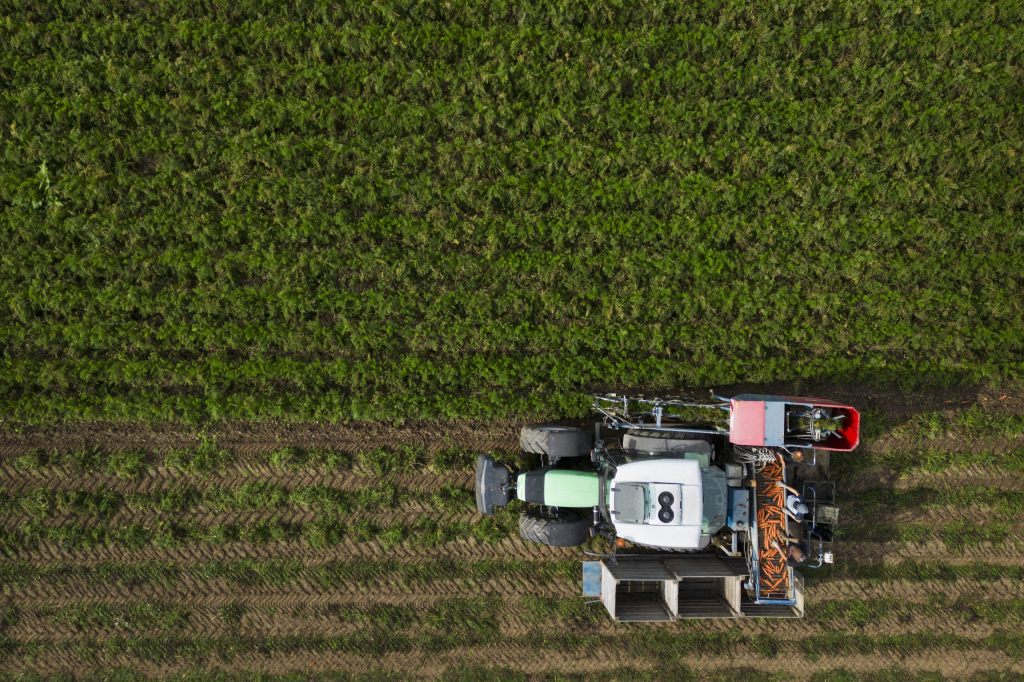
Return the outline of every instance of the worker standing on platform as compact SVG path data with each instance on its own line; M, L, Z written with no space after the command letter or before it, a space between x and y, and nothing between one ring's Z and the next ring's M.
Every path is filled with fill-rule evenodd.
M809 513L809 509L805 502L796 494L788 494L786 497L786 509L798 522L802 522L805 516Z
M787 548L787 563L792 566L798 566L802 564L806 561L808 554L806 543L791 538Z
M806 515L809 514L809 508L800 496L799 492L792 487L778 480L777 485L786 491L785 509L791 518L796 522L801 523Z

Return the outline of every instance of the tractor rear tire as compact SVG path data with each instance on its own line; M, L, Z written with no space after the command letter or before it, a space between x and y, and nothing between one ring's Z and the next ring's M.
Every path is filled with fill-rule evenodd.
M525 540L551 546L562 547L578 546L586 542L590 536L591 521L576 512L566 511L560 511L557 517L545 517L531 510L520 515L519 522L520 535Z
M551 467L560 460L580 457L589 455L592 445L592 434L588 431L574 427L547 424L530 426L521 429L520 446L524 452L545 456Z

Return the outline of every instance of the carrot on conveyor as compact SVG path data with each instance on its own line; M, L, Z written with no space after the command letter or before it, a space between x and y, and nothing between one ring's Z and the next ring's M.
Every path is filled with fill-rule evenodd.
M790 539L785 508L786 486L783 481L784 471L784 463L777 460L766 465L757 473L756 484L757 521L759 538L759 547L758 558L760 593L761 597L780 599L788 598L790 591L790 582L787 561L787 549Z

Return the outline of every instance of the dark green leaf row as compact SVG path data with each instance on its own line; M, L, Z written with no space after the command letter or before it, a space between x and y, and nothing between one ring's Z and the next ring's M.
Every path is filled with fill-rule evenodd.
M737 0L707 4L681 4L665 0L651 2L595 5L585 0L558 0L528 4L511 0L469 0L455 4L441 0L392 0L368 2L353 1L325 3L319 0L299 0L284 7L269 6L257 0L242 0L228 4L214 3L203 6L202 17L197 18L195 8L164 0L138 5L128 0L112 0L100 6L86 0L44 6L30 0L14 0L7 4L28 22L73 21L77 23L132 16L141 21L178 20L187 28L204 25L212 18L238 27L253 22L271 26L295 21L296 16L310 19L309 25L341 26L350 25L395 28L406 22L452 24L462 27L486 28L494 25L533 26L545 29L574 30L590 25L627 28L655 25L706 25L726 30L772 27L776 24L813 24L825 21L870 26L884 31L896 26L929 29L948 23L979 21L1011 24L1020 11L1015 5L996 8L960 0L946 0L930 3L926 12L912 0L852 3L836 0L811 6L792 0L757 6Z
M415 246L421 257L405 261L398 248L413 239L395 235L396 246L353 247L353 251L312 247L294 260L254 252L253 247L228 252L172 247L159 256L142 247L137 257L112 254L110 263L101 265L107 245L88 247L78 256L63 252L75 243L56 244L44 254L17 238L3 260L12 267L34 261L38 265L2 282L13 324L0 332L10 351L30 353L57 346L63 352L92 348L130 352L176 349L186 352L258 346L266 352L346 352L357 355L431 337L435 346L478 347L488 343L497 349L538 336L542 345L566 343L577 331L560 323L565 319L596 328L613 327L637 350L641 325L674 324L670 336L677 339L696 318L726 325L733 316L750 325L754 304L770 313L780 336L823 335L812 323L819 320L851 324L866 343L888 324L898 336L918 335L949 350L995 351L1009 339L999 337L1024 316L1013 286L1022 263L1015 251L1000 259L1001 249L1022 241L1012 224L965 219L955 221L958 231L936 235L935 225L922 221L876 225L874 249L862 251L845 262L788 258L758 243L756 229L729 221L663 223L611 214L651 240L643 247L602 243L599 216L578 219L573 240L564 240L557 253L528 250L511 225L463 226L465 246L453 230L437 234L434 243ZM810 248L828 231L793 223L772 225L775 239ZM891 274L885 252L909 255L926 248L929 257ZM970 345L957 335L937 335L953 323L974 337ZM732 332L712 324L695 342ZM843 295L819 289L812 282L825 282L848 292ZM914 300L905 301L893 286L918 290ZM971 235L978 237L971 253L956 252ZM334 234L344 241L356 230L335 227ZM745 279L746 268L775 278ZM380 326L390 322L399 333L380 335ZM426 230L428 223L414 220L407 228ZM850 235L851 246L867 238ZM104 240L123 236L113 229Z
M140 59L83 55L79 61L4 59L17 89L4 100L54 105L38 123L44 126L83 122L72 113L115 124L156 123L155 118L195 114L194 124L235 127L254 111L253 102L269 106L268 94L295 108L301 98L316 98L301 109L329 116L327 104L347 104L350 111L355 98L386 98L399 104L454 104L457 98L469 98L482 119L534 105L585 103L607 100L607 104L638 104L646 99L674 101L684 98L694 104L720 100L764 99L766 91L783 100L872 94L886 98L920 92L925 104L970 100L964 94L1000 96L1002 88L1012 85L1012 75L999 67L998 61L1024 32L1017 30L987 33L988 43L973 43L980 53L967 55L944 36L925 36L928 46L908 44L903 36L864 31L860 37L844 32L829 54L793 54L803 63L774 69L771 54L739 55L725 46L712 55L691 54L686 36L666 35L673 47L659 51L657 70L643 65L643 58L623 54L622 43L609 50L574 56L570 59L524 54L515 45L486 52L486 63L474 64L472 57L423 64L412 61L346 61L342 62L255 60L240 56ZM133 108L106 112L86 109L88 90ZM909 61L914 51L928 53L934 43L933 61ZM702 69L702 62L716 58L725 62L716 72ZM256 97L234 98L246 88L265 84ZM993 113L999 110L987 106L980 111ZM737 36L738 41L758 38L753 36Z
M95 389L17 394L0 402L0 412L12 419L37 422L77 419L205 422L222 419L260 420L273 418L295 420L387 419L397 417L482 418L505 414L578 416L589 413L588 390L619 386L710 386L744 381L765 383L778 380L821 379L821 369L813 363L778 357L749 366L742 360L724 361L710 353L694 353L677 362L573 359L571 363L542 357L524 359L473 357L455 366L407 358L399 363L367 363L377 372L348 385L313 392L279 387L269 383L225 385L221 380L209 388L198 387L186 392L172 385L151 389L122 385L115 390L98 394ZM868 369L858 360L831 359L829 381L899 381L906 386L928 386L931 381L955 382L1003 376L1009 368L992 364L971 365L945 360L924 360L872 364ZM1013 372L1024 373L1024 368L1014 366ZM683 362L701 363L690 367Z
M90 211L115 201L121 210L141 215L140 204L193 203L190 213L293 209L314 217L318 209L357 217L365 213L478 214L588 210L630 208L666 218L684 209L702 216L739 209L751 216L761 210L785 208L811 217L826 212L859 215L881 202L886 211L909 210L935 218L947 217L932 204L951 202L960 211L1020 206L1021 191L1006 181L1005 170L1019 166L1020 138L1012 123L1012 110L995 106L989 98L962 103L941 99L906 111L894 101L859 107L856 97L820 102L763 99L715 101L665 98L622 103L581 104L505 107L489 117L524 129L512 139L493 139L472 109L458 103L424 108L393 101L324 101L325 111L297 109L286 100L242 100L250 110L226 113L233 125L201 121L204 114L168 109L161 99L110 101L99 99L7 101L6 108L24 113L25 121L15 120L5 157L10 165L0 186L3 197L22 207L23 219L41 216L26 209L40 199L33 180L41 160L49 160L53 178L52 195L63 203L62 215ZM114 110L165 112L173 118L148 123L80 120L86 115ZM466 125L466 130L425 130L402 127L405 120ZM65 117L74 130L53 130L36 111ZM729 188L729 197L707 196L708 188ZM430 144L454 137L454 141L431 155ZM46 146L56 134L65 142L59 150ZM217 109L214 102L196 102L204 113ZM580 201L585 192L592 192L601 203ZM618 186L631 179L635 196ZM666 192L664 181L685 192ZM372 121L373 130L352 129Z
M744 15L761 20L759 25L743 21L730 25L711 8L680 8L656 2L642 23L627 27L604 15L595 22L584 21L545 26L508 13L496 21L480 21L483 7L466 14L472 22L395 14L364 17L355 22L290 12L291 16L272 17L264 6L241 21L217 17L215 13L180 16L178 6L161 2L145 11L95 17L33 17L30 7L14 10L25 21L4 26L11 53L33 56L46 49L100 55L113 53L133 55L197 53L209 59L220 54L321 61L361 59L415 61L454 61L466 57L479 63L509 57L502 48L515 47L519 54L536 52L555 60L569 53L576 55L614 51L637 62L656 64L664 53L682 49L701 57L733 47L735 56L744 60L757 55L780 57L784 50L801 49L809 53L835 51L844 42L892 40L895 36L915 47L944 51L953 46L968 50L985 41L986 36L971 36L969 41L958 40L971 24L985 22L993 28L1013 29L1022 10L1010 5L996 13L957 0L931 4L927 13L906 11L910 3L887 5L891 19L873 23L868 17L879 9L867 2L860 17L849 15L849 3L834 3L832 7L800 17L780 7L751 9L738 14L719 4L722 14ZM551 12L553 3L519 6L520 13ZM770 31L776 34L776 41L752 40ZM937 44L926 43L932 33L944 39ZM146 14L159 14L159 24ZM464 11L472 3L460 3ZM833 15L838 9L848 16Z
M784 222L843 215L846 220L896 218L891 212L907 212L906 220L958 218L941 213L935 201L967 212L1020 207L1021 191L1006 182L1005 171L1019 166L1020 140L1009 133L1003 120L978 121L983 112L949 104L879 122L872 117L854 123L855 103L706 103L697 107L664 101L633 108L610 105L602 109L615 133L583 130L566 139L548 133L524 139L491 140L480 134L446 144L423 132L386 131L382 139L338 137L316 129L291 132L249 130L168 132L159 137L134 123L115 144L106 132L70 133L61 150L40 149L59 132L21 132L6 153L9 166L0 177L0 196L13 204L20 219L38 223L46 218L38 176L41 161L48 161L50 218L67 218L73 235L85 229L79 215L109 223L111 209L149 225L163 218L169 231L158 244L178 245L172 237L189 227L166 219L167 208L173 205L207 229L212 221L237 228L240 217L276 217L279 225L312 222L337 231L340 216L409 215L447 224L454 215L467 218L543 213L549 218L618 211L640 212L661 220L739 214L755 218L766 210L786 209L796 214ZM377 116L400 121L403 107L380 107ZM519 115L532 121L552 116L546 111L523 111ZM626 130L617 124L619 115L636 119ZM28 227L11 221L7 228L17 235ZM255 224L247 230L274 233L269 225ZM983 134L962 121L986 125ZM421 117L446 113L411 111ZM163 208L151 217L145 207Z
M942 215L928 206L914 180L934 185L948 201L960 196L959 209L986 208L998 199L1001 205L1019 205L1020 192L1007 184L1007 198L991 193L991 183L1005 184L1000 171L1019 165L1020 142L1010 111L984 99L922 101L911 110L887 101L862 105L854 95L803 101L754 94L742 100L655 98L620 102L506 105L487 117L511 128L488 132L476 109L461 100L413 106L390 97L379 100L326 98L317 110L305 99L242 99L244 110L228 112L225 122L204 120L219 108L217 100L195 100L196 112L170 107L164 98L131 96L124 102L103 91L94 98L54 99L36 95L0 101L24 119L14 119L4 156L10 165L0 185L4 197L24 204L41 159L51 163L54 192L70 210L118 200L124 210L141 201L194 200L203 209L267 209L258 202L302 199L302 206L355 212L361 192L435 200L434 213L445 210L437 201L454 194L466 212L494 212L503 208L483 202L495 190L467 186L474 180L499 185L512 209L534 209L514 184L517 179L552 185L552 176L570 173L569 194L552 208L568 213L575 207L573 190L584 180L643 179L654 174L681 182L691 172L711 172L710 179L750 180L773 175L786 176L802 196L824 171L828 190L837 179L876 174L861 180L877 200ZM149 111L158 119L140 127L140 121L109 119L110 111ZM775 201L804 213L819 207L810 195ZM863 211L869 208L840 193L822 198L844 203L827 208ZM428 212L407 202L387 207L388 212ZM59 116L71 129L60 130L44 124L49 116ZM281 173L303 179L301 186L282 183ZM763 199L743 211L753 215L767 203ZM55 134L65 143L59 148L46 147ZM708 213L707 199L692 206ZM888 191L877 174L888 173ZM103 121L81 120L102 113ZM656 215L673 215L664 207ZM637 207L651 208L640 198Z

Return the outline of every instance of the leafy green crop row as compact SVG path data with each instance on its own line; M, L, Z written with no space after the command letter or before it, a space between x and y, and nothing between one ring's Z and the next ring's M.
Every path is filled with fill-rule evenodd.
M68 515L106 519L120 512L151 512L155 514L177 514L202 511L281 511L287 509L307 509L326 514L346 514L357 512L393 510L413 500L422 500L438 511L448 513L471 512L476 510L472 492L452 485L446 485L431 493L422 493L397 487L390 483L351 490L343 490L323 485L311 485L289 488L272 483L255 481L243 484L237 488L213 487L202 490L188 485L171 486L156 493L122 493L107 490L91 491L81 490L55 491L44 488L35 488L12 494L0 490L0 504L6 509L18 511L40 520Z
M220 472L241 459L232 451L218 447L213 440L203 437L195 447L173 449L165 453L156 453L138 449L125 450L94 447L74 450L59 448L39 448L13 458L13 467L25 474L60 471L71 474L89 474L100 473L132 480L146 473L153 474L158 467L167 467L173 474L191 476L197 482L212 474ZM458 447L446 447L433 451L413 446L376 447L354 453L334 448L282 447L256 458L278 469L289 471L309 470L317 471L322 469L344 471L361 469L378 476L426 470L441 473L471 468L477 453ZM253 462L252 456L244 461Z
M228 661L247 652L315 654L329 652L345 652L366 655L379 655L418 648L428 651L448 651L461 646L478 646L504 642L506 646L531 647L553 651L583 652L596 649L625 648L636 658L675 661L692 655L734 653L738 647L751 648L763 658L773 658L778 654L779 642L769 637L731 632L680 632L676 629L633 629L627 634L550 634L539 630L517 637L501 635L494 622L477 618L469 622L481 627L460 627L464 622L446 614L434 625L417 634L395 634L384 637L373 631L363 631L347 636L326 637L313 635L255 638L246 636L224 637L115 637L103 640L89 639L69 643L68 650L99 661L128 657L144 661L169 663L181 657L198 662L213 657ZM845 654L900 653L905 655L936 651L1000 651L1014 657L1024 652L1024 641L1018 633L1000 630L979 640L959 635L929 633L877 636L836 632L794 640L808 661L816 661L825 651ZM34 657L39 651L39 643L20 643L5 647L1 654Z
M50 609L50 617L57 623L70 626L79 632L89 632L102 627L125 628L144 628L156 631L179 630L187 628L189 619L189 609L182 606L151 602L139 602L126 605L80 604Z
M467 538L489 543L496 543L516 534L516 516L508 511L476 522L442 521L423 516L413 521L383 524L365 519L346 520L334 515L323 515L310 522L291 522L275 518L246 522L231 522L207 524L156 517L147 522L109 523L98 525L73 522L49 524L36 520L13 527L0 528L0 554L10 559L17 557L19 553L47 542L55 543L66 549L85 549L97 547L119 547L137 549L150 545L168 548L191 542L198 542L219 546L226 543L241 542L253 544L303 540L313 547L334 547L349 538L362 542L377 541L386 549L401 544L416 547L432 547Z
M885 515L914 510L922 511L944 507L955 509L958 515L976 515L979 506L986 510L985 518L1007 520L1017 519L1024 511L1024 492L968 485L940 489L923 487L899 489L880 488L859 492L848 503L855 518L876 521Z
M144 561L135 563L101 562L95 565L80 565L64 563L39 564L13 560L0 564L0 575L6 584L15 586L42 582L59 585L74 580L97 581L117 587L172 586L182 581L225 581L234 586L268 588L290 585L312 584L327 589L355 583L365 585L394 581L411 587L422 586L439 579L460 580L484 580L498 578L513 580L529 579L539 584L560 583L577 578L579 564L573 560L483 559L468 561L445 558L424 559L413 563L379 559L360 558L307 564L298 559L256 560L246 559L179 563L167 561Z
M905 622L926 611L920 604L910 604L890 599L848 599L844 600L826 601L818 603L810 617L817 621L825 622L843 620L859 627L888 618L898 618ZM929 606L933 613L936 609L946 609L955 617L969 620L982 620L996 624L1021 623L1024 619L1024 600L1019 599L991 600L976 598L962 598L951 601L944 595L936 594Z
M858 453L855 457L836 458L836 470L840 482L846 475L875 466L881 467L896 474L904 474L914 471L934 473L954 469L965 469L973 466L990 467L1005 470L1008 476L1012 476L1024 469L1024 448L1002 449L970 448L968 442L962 451L936 448L914 449L904 449L900 448L877 453Z
M843 527L839 534L843 539L870 542L887 542L918 543L934 540L941 540L950 552L962 553L969 549L974 548L983 555L983 550L978 547L990 544L999 547L1010 541L1019 541L1020 537L1016 530L1014 521L980 521L972 519L960 519L940 524L932 522L924 523L894 522L858 523Z

